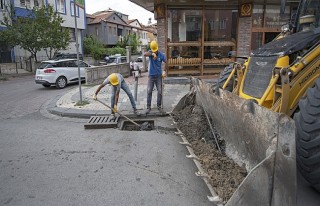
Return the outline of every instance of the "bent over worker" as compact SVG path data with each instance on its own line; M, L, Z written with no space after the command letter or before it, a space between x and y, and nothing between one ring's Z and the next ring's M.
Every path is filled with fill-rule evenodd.
M117 112L117 105L119 97L120 91L120 89L123 89L125 91L129 98L133 109L134 114L139 115L139 112L137 111L136 104L134 100L133 96L131 92L122 75L118 73L112 73L104 80L102 84L100 84L95 93L93 96L93 100L97 100L97 96L99 92L102 88L108 84L111 84L112 88L111 107L113 109L111 112L111 118L114 117L114 113Z
M159 111L163 113L162 106L162 77L165 76L165 71L162 71L162 62L166 62L166 55L158 50L158 45L156 41L152 41L150 44L150 48L151 50L145 53L144 52L144 56L149 57L149 66L150 66L149 70L149 74L147 90L147 109L146 113L150 113L151 109L152 92L155 84L156 87L158 92L157 95L157 106Z

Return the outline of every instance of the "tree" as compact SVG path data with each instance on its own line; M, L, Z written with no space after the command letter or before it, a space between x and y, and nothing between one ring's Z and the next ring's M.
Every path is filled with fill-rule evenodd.
M46 51L48 58L52 58L53 53L59 50L64 49L69 45L70 37L69 30L64 29L61 25L63 23L63 19L59 15L58 13L54 11L52 6L48 5L49 6L35 7L31 10L30 9L27 18L17 17L14 12L14 8L10 7L7 7L7 14L0 23L6 26L6 30L0 32L1 39L5 39L7 41L7 45L14 46L18 45L31 53L31 58L35 58L35 61L37 61L37 52L43 49Z
M62 27L61 24L63 23L63 19L60 17L58 13L54 11L52 6L47 6L49 7L43 7L38 10L35 11L35 12L37 19L38 25L40 26L40 30L44 32L40 33L40 35L43 45L43 47L45 50L48 58L52 58L53 54L60 50L65 49L69 45L70 39L70 31L67 29ZM75 35L77 35L76 33L75 31Z
M137 48L140 44L141 46L141 40L140 42L139 38L136 33L132 33L134 34L129 34L126 36L125 36L118 41L117 42L117 46L122 47L120 48L125 48L127 46L132 46L132 51L135 52L137 51Z

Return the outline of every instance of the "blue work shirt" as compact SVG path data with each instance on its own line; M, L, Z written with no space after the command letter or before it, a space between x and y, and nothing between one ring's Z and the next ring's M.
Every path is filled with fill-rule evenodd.
M162 74L162 67L161 69L162 62L166 62L166 57L163 52L158 51L156 52L157 58L155 59L153 59L153 55L149 56L149 61L150 65L149 70L149 76L161 76ZM153 53L151 52L153 51L149 50L150 53Z

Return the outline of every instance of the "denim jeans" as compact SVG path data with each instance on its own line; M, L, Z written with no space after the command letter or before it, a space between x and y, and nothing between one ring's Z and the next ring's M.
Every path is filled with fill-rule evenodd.
M161 107L162 91L162 77L161 75L159 76L149 76L148 82L147 93L147 108L151 108L152 93L154 86L155 85L156 85L157 91L157 106L160 107Z
M133 96L128 86L124 80L121 83L121 89L125 91L129 98L133 109L136 109L136 104ZM113 108L114 108L115 102L116 87L112 86L113 87L112 89L111 106ZM112 113L114 113L113 110Z

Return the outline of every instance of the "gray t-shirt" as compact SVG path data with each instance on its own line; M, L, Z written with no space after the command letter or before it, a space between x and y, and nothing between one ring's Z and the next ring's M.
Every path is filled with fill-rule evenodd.
M119 84L113 87L116 87L116 90L117 92L120 91L121 87L121 83L123 79L124 79L122 75L118 73L115 74L117 75ZM110 74L103 82L104 85L109 84L113 86L110 81Z

